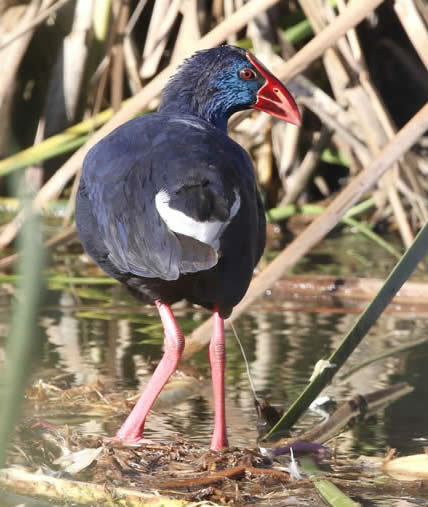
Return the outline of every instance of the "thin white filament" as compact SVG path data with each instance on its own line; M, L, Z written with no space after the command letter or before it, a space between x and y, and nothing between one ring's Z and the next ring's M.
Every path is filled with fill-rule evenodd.
M233 332L235 338L240 348L246 368L248 378L251 389L256 400L258 399L255 387L252 378L250 371L249 366L245 352L242 344L238 336L235 328L233 324L234 323L230 323L230 326Z

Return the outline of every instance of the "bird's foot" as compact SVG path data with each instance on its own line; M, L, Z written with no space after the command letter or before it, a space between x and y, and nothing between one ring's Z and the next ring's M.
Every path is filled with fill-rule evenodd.
M215 451L219 451L225 448L229 447L228 441L225 431L223 434L219 435L213 435L210 446L211 450Z

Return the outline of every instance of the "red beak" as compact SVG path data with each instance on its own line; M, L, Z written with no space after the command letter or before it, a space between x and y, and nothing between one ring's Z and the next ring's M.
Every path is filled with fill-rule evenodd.
M265 79L265 83L260 89L257 94L257 100L253 107L272 115L280 119L299 126L301 125L301 117L296 102L282 83L272 74L268 70L261 62L256 59L254 55L247 51L247 57L252 64Z

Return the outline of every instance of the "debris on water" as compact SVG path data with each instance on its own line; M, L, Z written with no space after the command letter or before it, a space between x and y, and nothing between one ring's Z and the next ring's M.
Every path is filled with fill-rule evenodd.
M70 420L69 414L76 418L83 414L90 414L104 417L115 417L129 410L123 394L111 392L100 382L68 389L67 382L60 387L51 383L37 381L27 392L28 405L32 406L31 413L42 414L48 421L35 417L25 419L18 428L15 440L8 457L7 468L0 478L0 485L21 494L31 494L37 497L45 487L52 496L54 490L61 491L61 500L77 501L67 491L82 487L86 498L100 498L100 485L122 496L122 488L135 492L141 492L193 501L209 501L222 504L237 503L256 503L267 495L277 496L283 502L288 495L289 473L271 459L264 456L257 450L231 448L214 452L178 437L169 443L147 442L130 446L116 440L82 433L71 427L64 425L62 420L58 425L51 423L60 420L59 410ZM302 481L293 485L293 495L301 488L311 488L310 482ZM24 483L26 489L19 492L19 485ZM44 472L35 479L35 472ZM182 388L182 381L178 381L177 385ZM17 474L23 477L17 481Z
M273 463L254 450L232 448L214 452L179 438L170 443L146 443L133 447L124 445L120 442L82 434L76 431L62 428L57 430L29 421L19 427L18 443L9 455L8 467L18 463L26 465L23 472L33 474L30 478L34 483L34 472L43 468L44 477L51 476L60 469L61 473L56 475L57 480L72 478L84 482L85 491L93 484L95 488L99 485L115 488L124 488L182 498L190 500L201 499L223 503L255 501L266 494L276 492L281 486L284 497L289 495L284 487L289 483L289 473L276 467ZM6 486L11 475L7 475L0 479L0 485ZM19 492L19 481L15 481L18 488L14 492ZM40 478L41 489L45 479ZM309 483L298 485L308 487ZM41 492L33 491L35 495Z
M381 465L375 468L337 456L331 460L329 450L318 442L289 439L258 450L231 448L216 452L170 434L168 443L148 441L131 446L99 435L84 434L64 424L64 420L74 423L90 415L104 420L122 417L129 410L130 398L126 401L126 393L116 392L100 382L69 388L69 380L63 376L52 379L49 384L42 380L36 382L27 393L27 410L36 416L25 419L19 426L8 456L7 468L0 471L0 486L13 493L79 503L100 504L119 499L129 505L143 504L184 506L191 502L213 502L217 504L249 504L277 506L290 504L303 505L319 505L319 497L312 479L302 478L298 454L310 454L318 461L322 459L327 478L348 493L358 496L363 489L369 497L381 488L390 493L395 486L387 476L385 466L387 459L383 458ZM196 382L179 378L172 390L185 391ZM412 488L417 481L399 483L406 488ZM374 395L368 394L369 403ZM379 402L379 393L375 397Z
M351 398L340 403L327 420L324 417L321 422L302 434L296 439L284 439L275 444L280 448L292 444L296 453L295 442L297 440L312 444L312 442L323 443L340 433L346 426L351 424L357 419L361 420L380 409L389 405L389 404L412 391L412 387L406 383L401 382L373 392L364 394L356 394Z

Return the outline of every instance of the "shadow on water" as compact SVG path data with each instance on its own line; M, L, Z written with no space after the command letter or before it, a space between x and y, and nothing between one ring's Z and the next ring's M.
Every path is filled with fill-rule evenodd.
M149 378L162 354L162 331L156 311L140 305L118 285L70 286L66 287L51 289L40 317L43 338L40 361L33 376L33 383L41 381L65 388L101 381L107 390L125 398L136 394ZM272 309L262 300L261 310L255 306L237 322L236 329L245 349L252 377L258 394L280 409L286 409L305 386L317 361L329 355L352 325L357 316L346 313L307 312L304 308L281 311L281 302L276 301ZM414 387L414 391L382 411L345 431L335 442L337 451L350 458L366 455L383 456L388 447L396 448L399 454L421 453L428 442L428 343L423 343L407 351L375 362L342 380L337 379L325 392L339 402L358 393L365 394L397 382L407 382ZM213 411L207 351L204 350L180 366L180 370L147 420L145 437L162 442L171 441L179 434L196 443L208 447L211 435ZM258 436L256 415L252 393L239 347L229 329L227 343L227 412L230 441L233 446L255 448ZM355 352L341 374L370 357L377 356L395 347L425 338L428 321L428 315L397 313L384 315ZM76 407L70 412L59 404L49 412L37 413L37 405L32 404L25 415L38 418L55 425L68 425L86 433L111 436L123 421L126 411L100 414ZM182 307L175 312L186 334L208 316L207 312L193 308ZM12 285L3 283L0 298L0 318L1 334L5 336L14 289ZM309 413L298 425L297 430L307 429L320 420L319 414ZM400 499L373 499L372 505L400 505ZM4 359L3 342L0 340L0 364Z

